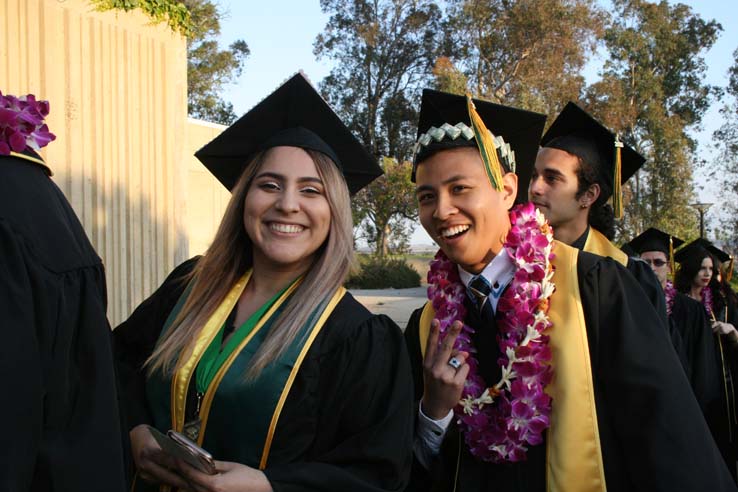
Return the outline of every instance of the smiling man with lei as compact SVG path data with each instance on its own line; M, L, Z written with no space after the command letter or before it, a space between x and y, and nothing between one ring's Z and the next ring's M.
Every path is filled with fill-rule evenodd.
M422 225L440 247L428 274L428 303L413 313L405 333L413 371L417 415L414 446L415 463L409 490L526 491L736 490L711 438L676 356L651 304L639 292L638 284L623 266L611 259L583 252L554 240L553 233L540 212L531 204L513 206L518 193L516 172L530 173L545 120L543 115L426 89L421 107L413 174Z

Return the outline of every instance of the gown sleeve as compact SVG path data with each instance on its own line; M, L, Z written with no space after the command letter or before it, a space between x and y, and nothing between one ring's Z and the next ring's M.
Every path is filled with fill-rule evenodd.
M580 287L588 331L601 441L608 489L665 491L678 490L737 490L711 436L707 425L658 315L648 300L643 297L638 282L619 265L610 259L588 260L585 252L579 257Z
M113 332L114 352L120 388L128 430L142 424L151 424L152 420L146 402L145 384L146 380L146 369L142 366L154 349L166 319L187 286L181 279L192 271L197 261L197 257L183 263L173 270L161 286L148 298L141 303L126 321L120 324Z
M720 399L721 383L721 378L716 368L720 367L716 359L714 339L708 317L702 305L682 294L677 294L675 298L673 315L675 322L681 324L685 351L689 366L690 381L697 400L704 412L712 402Z
M685 346L681 334L674 324L669 322L667 314L665 295L663 290L658 280L650 266L643 261L637 258L629 257L627 266L627 270L631 273L643 291L653 307L662 323L670 338L674 349L686 373L688 370L688 363Z
M387 316L371 316L358 326L350 326L350 319L333 331L346 333L341 342L328 352L319 355L320 382L316 395L304 395L320 407L316 435L307 455L288 462L282 461L263 470L275 492L340 491L403 491L407 483L412 457L412 384L407 353L400 329ZM279 425L274 446L289 447L290 436L280 435ZM299 441L299 437L292 436L293 443ZM289 397L295 396L294 386Z

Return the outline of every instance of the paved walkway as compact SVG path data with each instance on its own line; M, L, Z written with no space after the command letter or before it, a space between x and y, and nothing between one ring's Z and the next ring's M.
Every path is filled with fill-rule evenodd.
M427 287L416 287L418 288L400 289L364 290L354 289L350 290L351 294L374 314L384 314L388 316L400 326L404 330L412 312L422 306L426 300Z

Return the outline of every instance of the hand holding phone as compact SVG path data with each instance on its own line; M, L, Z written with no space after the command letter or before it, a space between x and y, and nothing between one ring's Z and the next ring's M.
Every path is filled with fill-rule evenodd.
M214 461L212 455L182 434L173 430L169 430L166 435L152 427L148 427L152 435L163 450L174 457L182 459L190 465L206 474L213 475L217 473Z

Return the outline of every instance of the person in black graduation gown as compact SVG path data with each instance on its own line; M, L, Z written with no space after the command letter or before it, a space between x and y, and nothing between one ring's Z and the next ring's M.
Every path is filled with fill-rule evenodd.
M5 492L52 491L125 491L124 435L119 415L109 327L106 316L106 288L104 267L69 203L50 177L52 172L35 150L54 138L42 120L48 113L48 103L27 95L24 101L10 101L0 93L0 106L5 127L0 130L0 329L3 339L0 345L0 373L4 395L0 407L0 421L4 424L0 436L0 490ZM6 129L15 125L22 128L22 140L8 143Z
M706 411L706 418L716 442L734 478L738 477L738 438L736 434L738 426L738 414L736 410L736 379L738 368L738 331L735 327L738 321L735 305L720 287L718 268L720 258L724 259L729 256L706 240L699 238L680 249L675 255L675 259L680 265L675 278L676 289L703 305L712 327L712 347L714 363L711 372L713 384L718 386L719 397L711 402Z
M612 258L624 265L635 278L661 318L665 331L670 329L667 317L663 291L658 281L648 265L638 259L629 257L610 242L614 236L614 219L622 217L620 185L628 180L643 164L645 159L631 147L623 143L609 130L574 103L569 102L543 136L529 183L522 182L523 187L527 186L529 199L539 207L553 228L555 239L581 250ZM682 351L678 331L670 330L670 335L677 352ZM618 161L620 165L621 183L614 183L613 177ZM612 195L617 211L607 201ZM620 154L620 159L615 158L616 152Z
M138 468L137 490L144 490L148 482L201 491L400 491L406 486L412 459L412 388L406 350L400 329L388 317L372 315L341 287L352 259L352 226L349 197L381 174L380 168L302 75L298 73L196 154L233 195L208 253L178 266L159 289L114 331L115 347L128 407L133 455ZM208 475L162 451L147 424L164 433L170 428L184 433L214 456L218 474Z
M709 320L705 310L699 302L678 291L668 277L671 273L674 262L673 251L685 242L681 239L654 228L650 228L631 240L628 245L639 257L651 266L665 293L667 311L671 325L678 331L682 341L684 367L696 397L704 413L720 396L721 388L720 379L715 371L716 362L713 338Z
M425 89L421 105L414 171L421 224L441 248L430 270L445 272L445 277L429 274L429 296L434 300L412 314L405 333L412 366L416 397L415 460L409 490L476 491L533 491L736 490L716 448L675 353L655 311L627 270L614 260L575 249L553 240L554 291L548 299L548 315L553 324L536 343L549 343L553 376L545 388L551 399L550 426L539 439L523 442L523 453L506 453L507 441L495 434L490 442L478 437L489 430L489 419L467 424L465 410L476 411L460 399L471 376L476 370L489 388L506 376L501 369L511 354L498 348L511 334L499 331L513 310L529 309L508 301L520 272L518 265L531 251L517 249L512 238L527 234L516 215L530 212L529 204L507 216L517 193L515 166L533 165L544 116L476 100L476 110L469 109L463 97ZM504 386L494 386L504 393L491 403L506 421L508 438L529 425L530 414L518 410L514 420L510 409L532 404L530 399L514 397ZM499 176L493 170L494 159L483 159L475 135L485 135L490 131L501 167ZM525 383L531 374L529 365L523 364L515 378ZM480 276L484 277L489 295L480 297ZM463 311L449 304L448 299L463 299ZM477 399L487 407L484 395L496 394L488 390ZM539 396L541 409L545 413L546 399ZM544 281L534 291L548 291ZM484 155L492 155L490 146L484 146ZM498 453L491 461L487 451ZM534 248L546 248L539 241ZM523 334L512 335L518 342Z

